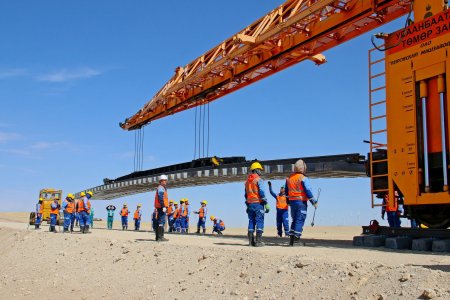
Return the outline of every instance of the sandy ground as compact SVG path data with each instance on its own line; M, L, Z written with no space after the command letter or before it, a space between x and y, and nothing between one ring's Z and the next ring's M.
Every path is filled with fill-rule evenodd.
M141 232L114 230L106 230L103 222L97 222L91 234L56 234L48 232L48 226L44 225L42 230L36 231L31 227L27 230L27 213L0 213L0 299L102 299L192 299L368 299L419 299L426 289L433 299L450 299L450 255L381 249L353 248L351 238L362 231L357 227L305 227L304 245L292 248L287 246L287 239L274 238L274 228L266 231L266 248L249 248L244 237L245 229L226 229L225 236L167 235L170 241L163 243L154 242L154 233L148 232L151 224L144 224Z

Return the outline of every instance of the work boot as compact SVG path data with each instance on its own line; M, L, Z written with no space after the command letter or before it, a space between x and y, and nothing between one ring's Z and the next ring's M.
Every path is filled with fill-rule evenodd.
M89 233L89 225L86 225L84 228L84 233Z
M57 231L54 225L52 231L55 233L57 233Z
M125 230L128 230L128 226L125 226Z
M197 227L197 232L195 233L200 234L200 227Z
M159 228L159 227L155 229L157 230L154 230L155 234L155 240L158 241L159 241L160 237L160 233Z
M262 232L257 230L256 235L255 247L262 247L266 245L262 242Z
M289 244L290 246L294 246L296 244L300 242L300 236L290 235L290 240Z
M35 230L39 229L38 228L38 224L35 224Z
M80 224L80 232L84 234L85 232L85 226L81 226Z
M70 228L70 232L72 233L73 231L73 227L74 229L73 223Z
M53 227L51 224L49 227L49 232L53 232Z
M165 238L164 235L164 227L160 226L158 229L159 233L159 241L167 241L169 240Z
M254 233L250 231L248 231L248 235L249 245L247 246L255 246L255 242Z
M206 234L206 229L207 228L203 229L203 234Z
M69 232L69 229L67 228L63 228L63 233Z

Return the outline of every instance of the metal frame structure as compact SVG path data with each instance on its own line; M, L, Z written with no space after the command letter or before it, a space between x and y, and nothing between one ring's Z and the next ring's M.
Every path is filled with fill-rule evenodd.
M176 170L165 174L168 176L170 189L177 188L237 182L244 182L249 172L248 168L252 161L247 161L240 163L226 164L215 167L211 166ZM302 158L308 165L308 176L312 178L346 178L367 177L364 162L364 156L357 154L345 154L341 155L326 156ZM131 195L148 192L155 189L157 187L160 174L116 181L89 189L86 189L94 192L94 200L108 200ZM264 167L264 179L270 180L279 179L284 179L294 171L294 164L298 158L287 159L261 161Z
M340 44L408 13L411 0L289 0L247 27L183 67L177 67L174 75L143 108L119 125L126 130L138 129L154 120L198 106L203 105L307 59L319 64L326 62L325 57L320 53Z

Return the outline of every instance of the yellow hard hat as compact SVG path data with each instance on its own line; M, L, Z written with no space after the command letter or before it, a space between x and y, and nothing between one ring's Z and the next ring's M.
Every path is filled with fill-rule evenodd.
M174 205L178 205L178 202L174 202Z
M39 201L43 201L45 199L41 197L40 196Z
M204 200L200 203L203 204L207 204L207 202L208 201Z
M139 204L136 206L140 207L143 205Z
M128 205L126 204L125 202L123 205L124 207Z
M185 199L183 197L180 201L180 203L184 203L185 201Z
M92 197L93 196L93 192L92 191L88 191L87 194L88 194Z
M66 198L74 199L74 195L71 193L67 194L67 197Z
M215 218L215 216L211 215L210 218L210 219L212 222Z
M174 203L174 200L170 200L169 203Z
M80 195L82 197L86 196L86 193L85 192L81 192Z
M253 171L253 170L258 169L263 170L263 166L258 162L253 162L250 167L250 170Z

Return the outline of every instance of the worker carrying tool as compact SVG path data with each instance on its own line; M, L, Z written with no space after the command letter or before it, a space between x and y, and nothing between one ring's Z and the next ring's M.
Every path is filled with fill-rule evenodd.
M107 213L107 227L110 231L112 229L113 225L114 215L116 208L114 205L109 205L106 207Z
M56 233L57 232L55 227L57 222L57 218L59 214L60 209L59 200L58 198L55 198L53 203L51 204L50 219L50 230L48 231Z
M200 234L200 228L201 226L203 230L203 234L207 233L206 232L206 225L207 207L207 202L208 201L204 200L200 202L201 206L199 210L198 211L194 211L194 213L199 215L199 218L197 226L197 234Z
M264 229L264 214L270 211L270 209L265 196L264 189L264 182L261 176L264 167L258 162L256 161L251 164L250 169L251 173L249 174L245 184L245 203L247 208L246 211L248 215L249 224L248 225L248 232L249 246L253 246L260 247L265 245L262 241L262 236ZM256 228L256 242L254 234Z
M169 206L167 210L167 214L168 226L169 227L168 232L173 232L174 222L174 216L173 218L174 212L174 200L170 200L169 202Z
M180 221L180 225L181 233L183 234L187 233L188 223L188 205L186 204L187 200L188 199L184 198L180 200L180 216L179 214Z
M167 209L169 205L168 195L167 191L167 187L168 177L165 175L161 175L159 181L159 185L156 190L154 204L156 210L157 208L158 227L155 233L156 237L155 236L156 241L168 241L164 236L164 228Z
M309 200L316 209L318 205L318 201L314 198L310 184L309 178L305 176L307 169L306 163L300 159L294 164L294 173L289 176L286 180L285 191L291 211L291 215L292 221L290 231L290 246L294 246L294 244L299 242L302 234L303 228L307 215L307 203Z
M89 232L90 217L90 213L91 207L90 199L93 195L93 191L89 191L86 193L82 192L82 197L78 202L78 209L80 226L80 230L83 234Z
M128 209L126 202L125 204L124 202L123 207L120 213L121 217L122 225L122 230L127 230L128 228L128 216L130 212Z
M285 191L285 187L283 185L280 189L280 191L278 195L273 192L272 188L272 184L269 180L268 182L270 194L275 198L276 202L276 211L277 209L276 217L277 231L277 235L278 237L282 237L282 230L284 226L284 228L285 236L289 236L289 217L288 208Z
M395 194L394 201L393 205L389 205L389 203L388 199L389 195L387 193L383 198L383 202L381 215L383 220L385 219L385 214L387 214L387 220L389 224L389 227L394 228L400 228L401 226L401 222L400 218L402 211L399 206L399 203L400 197L397 191L395 191Z
M222 235L222 231L226 230L225 229L225 225L224 223L221 219L217 219L214 215L210 216L210 220L213 221L213 228L212 233L213 235L215 231L218 235Z
M135 224L135 231L141 230L140 229L140 224L142 215L141 204L138 204L137 207L136 211L134 213L134 217L133 217Z
M173 229L174 232L181 232L181 217L180 219L181 211L181 205L180 208L177 202L175 202L174 205L174 211L173 216L174 220Z
M35 225L35 229L39 229L42 220L43 208L43 198L39 198L39 200L37 204L36 205L36 216Z
M63 202L62 207L64 215L64 219L63 232L69 232L69 228L71 224L72 218L75 208L74 199L75 199L73 194L69 193ZM73 228L71 228L71 231L73 231Z

